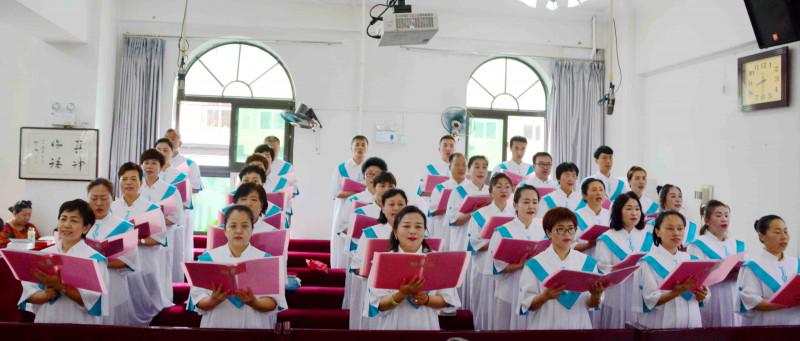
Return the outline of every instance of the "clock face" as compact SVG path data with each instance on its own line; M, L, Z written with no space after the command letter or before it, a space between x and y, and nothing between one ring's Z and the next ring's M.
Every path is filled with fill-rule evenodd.
M779 101L783 99L782 86L781 88L782 66L781 56L777 55L771 57L760 59L743 64L742 91L742 105L749 105Z

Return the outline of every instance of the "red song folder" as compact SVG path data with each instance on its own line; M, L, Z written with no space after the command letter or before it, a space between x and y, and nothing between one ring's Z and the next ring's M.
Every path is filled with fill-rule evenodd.
M430 196L436 186L448 180L450 177L444 176L427 175L425 179L423 184L424 196Z
M640 259L646 255L646 253L632 253L634 254L630 254L624 259L618 263L612 266L612 270L616 270L629 267L634 266L638 263Z
M706 279L720 262L718 261L685 261L672 271L659 288L662 290L673 290L677 285L686 281L691 278L695 280L697 284L695 289L703 286Z
M130 219L131 223L134 225L134 229L138 231L138 239L143 239L148 238L153 235L156 235L166 230L162 224L163 222L163 216L161 210L150 210L152 211L145 212Z
M389 239L368 239L365 245L365 249L363 252L363 256L362 263L359 270L359 275L366 277L368 277L373 264L375 254L381 252L388 252L390 249L390 243ZM442 239L440 238L426 238L425 241L431 249L432 251L436 252L440 250Z
M516 188L525 178L511 171L506 170L502 170L501 173L502 173L509 177L511 181L513 187Z
M460 287L464 279L469 262L470 253L463 251L456 252L438 252L423 254L379 253L375 255L373 269L374 273L370 278L369 287L380 289L399 289L403 282L415 276L421 276L424 280L423 291Z
M639 266L634 266L617 270L605 275L588 272L569 270L560 270L546 279L543 284L546 288L552 288L564 286L564 290L576 292L582 292L587 291L599 282L605 287L616 285L622 282L632 274Z
M481 230L480 234L480 238L488 240L491 239L492 236L497 227L499 227L509 222L514 220L514 217L496 216L491 216L488 220L484 226Z
M581 240L590 241L595 240L601 235L610 229L610 226L598 225L593 225L592 227L588 228L579 235L577 239Z
M33 274L34 269L38 269L49 275L60 273L62 283L69 287L96 292L107 293L107 288L102 279L100 264L93 259L52 253L43 253L36 251L8 250L0 250L3 257L17 280L43 284Z
M441 197L438 203L436 203L436 208L435 213L439 214L440 215L445 213L446 212L449 199L452 193L452 189L443 189Z
M380 223L377 219L366 215L356 214L354 221L353 227L354 228L350 229L351 233L351 238L356 239L360 239L364 229L377 225Z
M342 190L344 192L359 193L365 190L366 190L366 185L363 184L359 182L346 178L343 183Z
M185 262L181 265L190 285L206 289L213 290L215 286L219 286L225 292L232 292L242 289L251 289L254 295L283 295L285 291L286 273L283 257L268 257L236 263L190 262Z
M468 195L461 205L459 212L467 214L471 213L479 209L488 205L493 201L490 195Z
M507 238L503 238L499 243L497 249L494 254L493 258L509 264L516 264L524 258L529 259L537 255L548 248L551 244L550 240L533 241Z
M116 259L120 256L125 254L138 247L138 231L131 229L129 231L104 240L95 240L88 238L84 239L85 243L104 256L110 259Z
M769 301L769 303L776 304L783 306L790 307L794 307L800 305L800 276L795 275L792 279L781 287L772 297Z

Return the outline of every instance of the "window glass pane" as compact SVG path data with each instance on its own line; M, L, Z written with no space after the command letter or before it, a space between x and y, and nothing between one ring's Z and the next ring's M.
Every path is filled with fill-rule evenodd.
M208 227L219 224L219 211L227 204L227 197L231 187L231 182L230 178L220 177L202 177L205 189L201 192L193 195L194 213L193 227L195 231L207 232Z
M282 120L279 114L285 110L273 109L251 108L239 108L237 117L238 121L236 135L236 162L244 162L247 156L251 155L254 149L259 145L263 143L265 136L274 135L281 139L281 141L285 141L284 123L267 129L262 128L263 121L270 121L274 120L276 116Z
M285 69L280 67L273 68L263 76L251 84L254 97L263 98L286 99L292 99L293 97L291 83Z
M180 101L180 119L178 128L182 135L182 141L181 152L202 166L228 166L229 156L231 108L230 104L226 103Z
M471 78L468 83L467 90L467 94L466 103L468 107L479 108L491 108L491 104L493 100L493 96L488 93L487 91L480 87L476 81Z
M496 96L492 104L492 109L503 109L516 111L518 110L518 106L517 102L515 98L507 94L502 94L504 95Z
M546 98L544 89L542 83L538 81L538 83L525 92L522 96L518 98L520 110L535 111L546 111Z
M473 73L472 78L484 87L494 96L498 95L505 92L505 70L506 58L499 58L490 61L483 64Z
M223 97L244 97L248 98L252 97L252 93L250 88L246 83L238 82L233 82L228 84L223 91Z
M480 135L476 134L478 129L470 131L467 149L468 156L481 155L485 156L489 162L489 171L502 160L503 150L504 146L502 129L503 123L503 119L481 118L471 118L470 125L482 130Z
M528 142L523 161L530 163L532 162L532 157L536 152L545 151L545 118L541 117L517 116L508 116L508 124L507 133L508 139L514 136L525 136ZM507 160L511 160L511 154L510 151L507 155Z
M538 80L537 76L529 66L515 59L508 59L507 72L507 87L506 92L514 97L518 97L527 89Z
M225 85L237 79L237 71L239 55L239 44L226 44L213 49L203 54L200 59L203 63L220 82Z
M241 45L241 53L238 79L246 83L251 83L264 73L270 68L275 67L278 62L272 55L259 48L248 45ZM281 66L277 64L277 68L281 68Z
M217 82L203 65L198 62L193 64L190 70L188 71L185 83L185 94L190 95L221 96L223 87Z

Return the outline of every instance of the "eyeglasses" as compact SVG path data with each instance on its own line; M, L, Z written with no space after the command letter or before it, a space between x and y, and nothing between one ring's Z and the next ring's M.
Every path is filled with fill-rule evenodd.
M554 231L558 234L566 234L571 235L576 233L577 229L574 227L565 228L561 227L559 227L554 229Z
M541 167L552 167L552 163L537 163L534 165Z

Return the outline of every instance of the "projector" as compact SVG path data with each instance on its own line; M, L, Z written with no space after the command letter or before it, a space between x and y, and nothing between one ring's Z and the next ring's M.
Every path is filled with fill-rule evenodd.
M413 45L427 44L438 31L438 21L435 13L392 13L383 16L381 37L378 46L384 46Z

